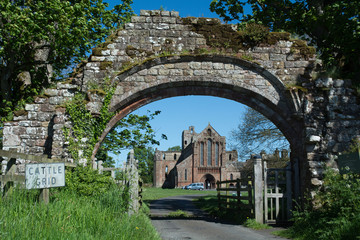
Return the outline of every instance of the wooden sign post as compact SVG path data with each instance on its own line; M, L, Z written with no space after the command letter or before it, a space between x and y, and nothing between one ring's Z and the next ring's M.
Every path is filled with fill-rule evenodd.
M65 163L41 163L39 164L25 164L25 184L27 189L41 189L40 200L47 204L49 201L49 188L54 187L60 187L65 186Z

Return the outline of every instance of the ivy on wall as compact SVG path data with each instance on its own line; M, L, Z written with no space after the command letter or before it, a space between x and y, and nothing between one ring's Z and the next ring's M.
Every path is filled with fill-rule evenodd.
M90 160L94 147L109 121L115 114L114 112L109 112L108 109L111 99L115 91L115 87L111 86L106 86L107 80L102 87L105 95L99 116L94 117L86 107L86 98L84 93L78 93L71 101L66 104L66 111L69 115L72 123L72 128L64 128L64 134L69 145L68 150L76 162L82 159Z
M68 143L68 149L76 163L82 160L90 162L94 147L105 129L108 123L116 113L108 110L110 103L115 91L116 87L109 84L110 79L106 78L102 86L95 84L89 84L90 88L89 93L100 95L103 97L102 106L98 115L93 116L90 111L86 109L86 97L84 93L77 93L74 98L66 104L66 111L69 116L72 123L72 128L64 128L64 134ZM123 150L127 148L143 148L149 144L158 146L160 141L156 140L156 135L149 122L151 120L161 112L156 110L153 114L149 112L147 115L139 116L135 114L131 114L121 120L114 126L112 131L105 138L98 152L111 152L115 154L119 154ZM98 154L99 159L105 162L109 159L103 159L99 156L107 156L107 154ZM162 133L161 138L164 139L168 138Z

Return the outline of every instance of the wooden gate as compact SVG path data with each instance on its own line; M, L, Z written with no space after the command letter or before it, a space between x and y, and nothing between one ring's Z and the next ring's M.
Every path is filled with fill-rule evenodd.
M252 178L245 178L241 179L237 178L239 179L233 180L217 181L217 192L219 211L229 211L238 214L244 218L249 217L253 218L254 214L254 210L253 195Z
M291 166L289 162L286 168L267 168L266 161L264 161L264 211L265 223L282 223L286 222L290 219L291 215L292 202L291 175Z

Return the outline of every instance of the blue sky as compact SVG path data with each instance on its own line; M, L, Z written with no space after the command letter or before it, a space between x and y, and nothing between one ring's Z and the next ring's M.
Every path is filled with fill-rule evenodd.
M150 122L158 137L159 140L162 133L168 136L168 140L160 140L160 146L153 146L161 150L166 150L171 146L181 145L181 135L183 130L188 129L189 126L194 126L196 132L200 132L210 123L216 129L219 134L228 138L231 132L239 123L245 106L234 101L215 97L205 96L187 96L183 97L176 97L160 100L149 104L132 113L141 115L146 114L148 110L153 111L160 110L162 113ZM186 17L190 16L199 17L217 17L215 13L210 12L209 8L211 0L143 0L134 0L132 6L135 14L139 15L141 9L148 10L158 10L161 6L166 10L171 11L173 10L178 11L181 17ZM127 151L123 151L121 155L114 158L120 163L126 161ZM117 4L118 1L108 1L112 5Z
M186 17L190 16L197 17L218 17L215 13L210 12L209 7L212 0L133 0L132 7L135 13L139 16L140 10L159 10L161 6L165 11L170 11L174 10L179 12L181 17ZM110 3L110 7L119 3L119 0L104 0L109 3Z

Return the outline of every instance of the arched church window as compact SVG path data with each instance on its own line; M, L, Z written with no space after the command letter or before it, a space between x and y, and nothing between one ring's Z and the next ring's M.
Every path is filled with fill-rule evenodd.
M168 166L166 166L165 168L165 172L167 175L168 171Z
M200 165L202 165L203 167L204 163L204 144L202 141L200 144Z
M218 166L219 164L219 143L216 143L215 146L215 165Z
M232 156L233 155L229 154L229 160L232 160Z
M211 139L208 139L207 146L207 151L208 149L207 154L207 165L210 166L211 166L212 158L212 143Z
M174 160L178 159L177 158L177 154L174 154Z
M211 135L211 130L209 129L208 128L207 132L210 137Z
M233 180L233 174L230 174L230 180Z
M165 160L165 153L163 153L163 160Z

